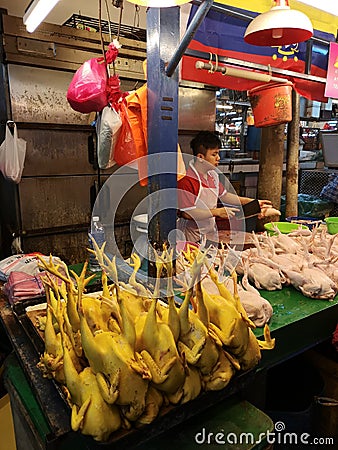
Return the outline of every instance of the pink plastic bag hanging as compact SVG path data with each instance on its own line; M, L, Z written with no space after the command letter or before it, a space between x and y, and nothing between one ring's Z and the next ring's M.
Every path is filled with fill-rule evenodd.
M108 80L107 68L103 58L94 58L85 62L76 72L69 86L67 93L67 99L70 105L74 110L82 113L99 112L108 104L107 91L107 78Z

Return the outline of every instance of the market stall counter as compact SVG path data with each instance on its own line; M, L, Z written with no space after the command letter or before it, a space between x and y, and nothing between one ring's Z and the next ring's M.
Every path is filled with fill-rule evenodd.
M50 449L67 450L75 447L92 450L106 448L130 449L146 442L177 425L215 405L221 401L240 391L243 387L254 375L253 371L239 375L224 391L210 392L186 404L174 407L170 406L151 424L141 429L124 430L115 432L110 440L105 443L98 443L91 438L72 431L70 418L71 411L58 385L52 380L43 377L37 366L39 359L38 342L35 338L31 339L28 335L32 332L23 317L16 315L8 304L5 298L0 298L1 321L11 340L15 353L8 358L5 364L5 383L14 404L12 409L17 412L19 417L26 417L24 429L29 430L34 429L34 437L38 443L32 449ZM22 449L27 449L25 440ZM21 441L17 443L20 450ZM212 418L213 412L209 412ZM261 413L257 409L257 414Z
M139 445L147 443L147 448L151 448L152 439L161 439L162 434L180 424L186 424L186 433L195 429L191 424L197 422L202 425L208 416L208 424L222 420L226 421L224 414L231 405L237 410L243 407L242 400L233 400L235 395L243 391L254 382L257 376L271 367L330 338L337 323L338 313L338 298L331 301L323 301L306 298L293 288L289 287L277 292L262 291L262 295L270 301L274 309L274 314L270 323L271 334L276 340L275 350L264 352L261 362L254 369L236 375L225 389L219 391L202 393L199 397L183 405L170 407L151 424L141 429L117 431L107 443L98 443L91 438L72 431L70 425L70 409L63 396L59 386L53 381L43 377L37 366L42 349L40 342L32 337L33 330L27 325L24 317L14 312L4 296L0 297L0 316L1 322L9 337L15 352L5 363L5 382L13 403L13 411L19 410L28 423L27 429L34 430L34 436L38 443L33 450L40 448L65 450L80 446L84 449L109 448L135 448ZM258 338L263 335L263 328L256 328L255 333ZM254 408L254 406L246 403L243 408ZM257 409L256 414L264 414ZM193 417L192 423L188 421Z
M5 384L10 394L16 433L17 449L31 450L46 449L71 450L75 448L80 448L84 450L109 449L119 449L156 450L160 447L164 449L172 449L174 444L183 449L192 449L214 443L222 444L222 449L231 450L235 434L246 433L250 436L249 440L242 445L241 450L267 450L270 446L266 438L266 432L273 432L274 424L268 416L248 402L233 394L222 402L205 409L202 414L198 414L174 427L174 434L172 428L162 424L157 433L150 432L154 437L149 437L149 430L137 433L131 441L130 437L124 440L121 436L107 443L96 443L93 439L70 430L57 439L47 421L46 416L36 399L30 384L15 354L8 356L5 369Z

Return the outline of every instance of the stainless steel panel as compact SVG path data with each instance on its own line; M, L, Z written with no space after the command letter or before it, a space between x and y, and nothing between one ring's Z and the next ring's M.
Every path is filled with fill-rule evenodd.
M59 49L70 49L84 51L82 52L90 51L97 54L101 54L101 42L99 33L93 33L64 26L59 26L44 22L35 30L34 34L28 33L23 23L22 18L13 16L3 15L6 55L7 61L13 62L13 58L20 52L25 52L25 47L22 45L18 46L13 44L13 38L18 39L31 40L31 45L27 45L26 50L34 47L34 42L53 42L56 46L56 52L55 59L59 59L59 62L71 62L73 59L63 59L58 57L60 53ZM135 39L120 37L119 40L121 47L119 53L120 57L141 59L146 57L146 43ZM110 41L109 36L103 33L106 49ZM11 54L9 58L7 56L8 52Z
M120 203L116 213L116 222L123 222L130 219L134 210L139 203L145 198L146 198L148 194L148 190L147 186L141 186L138 184L136 184L125 194Z
M87 48L84 50L61 47L52 42L39 41L30 39L17 38L10 36L6 36L6 56L9 61L14 64L28 64L31 66L72 71L77 70L83 62L91 58L102 56L102 52ZM120 55L115 64L117 72L121 77L144 80L144 76L142 63L142 59L136 59L128 56L124 57ZM145 54L141 57L146 58Z
M105 186L101 192L100 203L101 207L106 206L107 217L102 218L109 229L109 223L114 223L114 235L119 251L123 257L129 257L134 244L133 244L130 233L131 222L131 218L136 208L148 195L148 190L147 186L139 186L137 174L135 177L135 171L128 173L124 170L124 174L119 175L115 174L112 179L105 176L101 177L103 182L108 181L109 184ZM130 184L131 186L120 199L116 197L114 187L118 185L126 186ZM142 211L137 211L138 214L146 211L146 203L142 203ZM117 208L114 218L109 212ZM111 250L108 237L107 248ZM107 198L103 199L103 192ZM121 177L125 177L124 181ZM109 230L109 234L113 230Z
M18 129L18 135L27 141L26 154L23 176L37 176L73 174L94 174L95 172L92 166L88 161L88 138L91 134L90 132L76 131L48 130L26 129Z
M17 38L16 41L17 44L16 47L19 52L38 55L50 58L54 58L56 54L56 45L52 42L43 42L29 39L21 38Z
M71 227L80 224L82 225L90 223L91 210L90 199L90 187L94 184L95 176L69 176L65 177L61 176L58 177L23 178L19 186L20 201L22 224L23 231L39 230L60 227Z
M116 204L112 205L116 211L116 216L114 220L115 223L120 223L129 222L134 210L141 201L147 197L148 193L148 186L142 186L137 182L137 178L134 171L129 174L125 172L123 175L114 174L112 180L105 176L101 178L103 183L109 180L109 185L105 187L105 192L110 195L108 200L107 198L107 208L110 208L110 202L115 202ZM126 191L122 198L118 199L114 193L114 185L131 186ZM121 180L123 176L125 180Z
M216 115L216 106L215 91L204 90L184 87L179 87L179 130L214 130Z
M67 264L75 264L84 261L89 258L88 245L88 235L87 231L77 233L57 234L46 235L42 238L38 236L25 237L22 241L23 252L28 253L38 251L46 255L52 254L60 257Z
M197 130L195 131L191 131L190 133L186 133L182 134L179 133L178 140L181 150L184 153L192 154L192 151L190 147L190 143L191 141L195 136L197 132Z
M70 107L66 98L67 89L73 77L73 73L24 66L8 65L9 75L10 92L12 108L13 120L20 122L28 122L74 124L88 125L92 120L92 116L88 114L82 114L75 111Z

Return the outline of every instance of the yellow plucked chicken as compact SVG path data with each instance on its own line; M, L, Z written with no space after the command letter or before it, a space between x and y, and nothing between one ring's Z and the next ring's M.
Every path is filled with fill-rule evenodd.
M57 319L58 310L61 308L61 297L57 285L52 279L43 279L47 302L46 324L45 322L44 338L45 348L44 353L41 357L37 366L42 372L44 376L53 378L60 383L64 383L63 354L61 336ZM78 370L82 368L78 356L81 356L82 350L76 346L76 341L72 331L69 338L68 334L66 337L69 342L69 350L73 363Z
M55 265L52 259L52 255L51 255L48 263L38 255L37 256L40 262L41 267L64 282L65 284L65 293L64 297L66 301L68 318L72 327L74 334L78 331L80 327L80 321L77 309L77 295L78 293L75 288L72 280L69 274L67 266L64 264L61 271L60 265ZM90 278L92 278L96 275L94 275Z
M150 374L138 360L124 333L125 328L122 324L122 330L121 334L116 333L109 331L104 331L93 334L80 307L80 324L82 345L85 355L89 362L90 366L96 375L103 398L109 403L116 403L121 406L124 414L127 419L133 421L140 417L145 408L145 399L148 387L148 381Z
M181 404L187 403L197 397L200 393L202 389L202 383L200 374L199 370L195 367L187 364L186 367L186 372L185 381L183 387L183 395L181 400Z
M202 287L203 295L204 300L210 315L210 327L220 339L225 347L232 353L236 355L240 354L245 351L249 340L249 330L247 325L238 311L233 304L228 301L221 295L208 294Z
M151 385L149 386L146 397L146 406L144 411L138 419L135 424L139 429L145 425L149 424L155 420L159 413L164 400L163 398L163 394Z
M186 287L185 296L178 313L180 322L180 334L178 343L178 347L180 351L184 356L187 362L192 365L197 365L200 359L207 340L208 332L207 328L201 321L196 314L195 314L189 309L190 307L191 301L193 294L194 285L199 275L202 266L204 262L204 256L200 253L192 260L191 273L191 278Z
M55 331L53 324L52 314L52 310L51 306L47 303L47 314L45 328L44 333L44 337L45 349L43 354L40 358L40 360L37 366L42 372L43 376L53 378L60 383L64 382L63 363L62 359L63 357L61 338L60 333Z
M208 391L211 390L220 390L226 387L235 373L235 369L229 358L227 357L226 352L222 351L219 354L219 358L217 363L209 374L204 375L202 379L204 390Z
M152 377L152 382L156 388L165 394L172 403L178 403L183 395L182 388L185 377L184 367L181 359L178 353L174 337L168 325L158 319L156 308L157 299L153 299L153 302L146 316L142 326L141 321L139 324L143 329L137 333L139 337L137 347L150 370Z
M106 403L102 397L97 381L96 376L90 367L86 367L79 373L73 363L69 350L69 346L67 345L66 334L63 330L62 320L60 317L60 324L62 340L63 356L63 364L65 379L65 384L69 392L72 406L71 421L71 426L74 431L80 430L83 434L92 436L96 441L106 441L112 433L120 428L122 423L119 411L117 406Z
M160 391L164 393L169 401L175 404L179 402L183 394L182 387L185 377L185 373L183 363L177 350L175 337L167 322L169 315L165 313L161 320L158 314L157 302L160 295L160 279L165 261L157 255L156 260L157 276L153 295L148 312L144 315L140 316L136 322L136 330L137 340L136 349L141 352L143 358L151 372L153 385Z

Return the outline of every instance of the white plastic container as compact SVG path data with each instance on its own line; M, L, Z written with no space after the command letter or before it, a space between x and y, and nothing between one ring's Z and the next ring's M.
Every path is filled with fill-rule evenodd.
M141 260L146 259L148 252L148 214L140 214L132 217L132 224L133 228L132 233L132 237L134 245L132 253L136 253L140 256Z
M134 225L135 223L136 231L139 233L143 234L147 234L148 232L148 214L140 214L135 216L132 218Z

